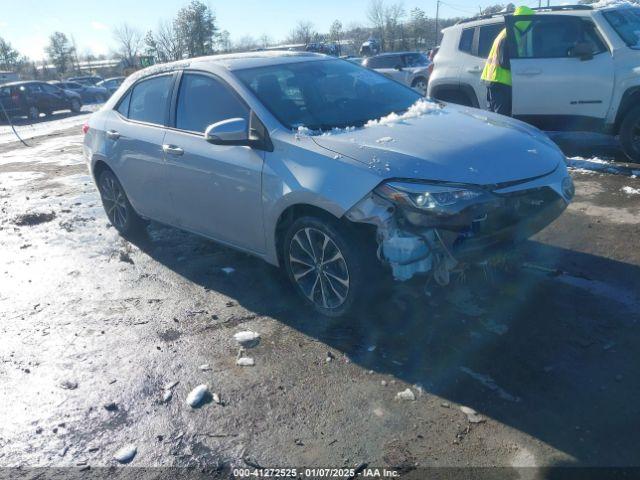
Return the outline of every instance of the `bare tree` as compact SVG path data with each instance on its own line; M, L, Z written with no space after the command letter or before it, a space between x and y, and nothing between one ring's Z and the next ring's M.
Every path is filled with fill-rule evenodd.
M404 6L400 3L396 3L389 6L384 9L385 34L386 38L385 42L391 50L396 48L396 43L404 43L404 30L402 20L404 18L405 14Z
M311 22L305 21L299 21L295 28L291 32L287 40L290 43L301 43L308 44L314 41L318 36L318 34L315 30L314 26Z
M266 34L262 34L264 35L261 35L258 41L260 47L263 48L268 48L273 42L271 38Z
M384 38L385 16L385 7L384 0L371 0L367 12L367 17L369 21L372 25L374 29L374 33L378 38L381 43L381 46L384 50Z
M340 42L343 38L344 35L342 23L338 20L335 20L332 24L330 28L329 37L332 42Z
M162 61L172 61L181 59L183 56L183 49L178 36L175 30L173 23L166 21L161 21L159 24L157 33L155 39L159 56L161 56Z
M228 52L232 50L232 44L230 35L229 31L225 30L224 30L219 33L218 41L219 49L223 52Z
M135 66L136 60L143 43L142 35L139 30L125 23L113 29L113 34L114 38L118 44L120 57L130 66Z
M247 51L252 50L258 47L258 41L253 37L249 35L245 35L236 42L234 49L240 51Z

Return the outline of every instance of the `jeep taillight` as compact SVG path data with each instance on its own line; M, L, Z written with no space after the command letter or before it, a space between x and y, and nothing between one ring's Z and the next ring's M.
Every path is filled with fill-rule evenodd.
M82 130L83 134L87 134L90 128L88 122L87 122L82 125Z

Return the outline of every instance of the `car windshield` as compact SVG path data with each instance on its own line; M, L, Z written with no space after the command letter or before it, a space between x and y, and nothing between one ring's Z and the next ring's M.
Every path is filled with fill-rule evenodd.
M248 87L282 124L291 129L306 127L313 130L327 130L352 126L362 126L370 120L383 117L393 112L400 113L405 111L422 97L415 91L372 71L343 60L326 60L285 64L241 70L235 72L238 78Z
M603 14L607 20L629 47L636 49L640 49L640 8L622 8L603 12Z

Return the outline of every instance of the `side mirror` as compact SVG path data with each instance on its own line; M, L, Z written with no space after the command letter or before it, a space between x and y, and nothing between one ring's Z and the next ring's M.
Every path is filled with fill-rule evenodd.
M211 144L220 145L250 146L249 131L248 124L246 120L242 118L233 118L224 120L211 125L205 130L205 140Z
M583 43L578 43L573 47L569 51L571 57L578 58L582 61L592 60L593 56L593 45L587 42L581 42Z

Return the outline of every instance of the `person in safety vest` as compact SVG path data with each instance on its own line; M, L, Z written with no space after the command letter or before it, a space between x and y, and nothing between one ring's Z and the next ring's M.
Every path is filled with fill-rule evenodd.
M490 110L497 113L510 116L512 111L512 82L510 66L510 57L507 42L507 32L504 28L495 39L485 65L481 78L487 85L487 98ZM526 57L531 55L530 35L526 35L530 28L532 21L516 21L514 32L519 55ZM535 11L526 6L519 6L514 12L514 16L529 15L534 15Z

